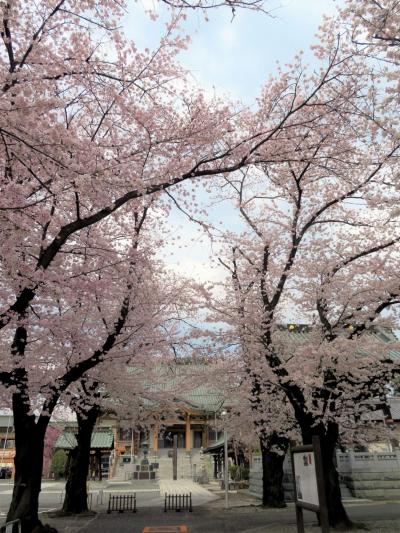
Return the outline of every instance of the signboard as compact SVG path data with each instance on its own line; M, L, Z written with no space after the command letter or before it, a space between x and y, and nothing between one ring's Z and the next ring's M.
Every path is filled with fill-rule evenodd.
M297 500L300 502L307 503L312 505L319 506L317 482L314 453L313 451L308 452L294 452L293 457L295 476L295 484Z
M325 493L325 488L321 450L320 441L318 437L314 436L312 440L313 444L309 445L299 446L291 449L292 466L295 494L295 502L297 529L299 533L304 533L304 526L303 509L311 510L317 513L319 517L322 533L329 533L329 525L328 512Z

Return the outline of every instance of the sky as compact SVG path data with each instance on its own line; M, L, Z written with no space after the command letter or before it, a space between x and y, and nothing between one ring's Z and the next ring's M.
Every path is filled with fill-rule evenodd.
M269 75L276 73L277 61L284 64L292 61L295 55L302 50L306 61L312 66L317 64L309 47L316 41L315 37L324 14L333 15L341 0L267 0L266 6L270 6L270 15L254 11L238 10L232 19L232 13L227 7L207 11L208 22L199 10L190 11L181 31L191 36L191 44L178 58L198 85L206 90L243 102L247 106L254 107L256 98ZM179 234L179 248L173 240L162 252L162 258L176 271L202 281L220 281L226 274L223 268L215 262L212 266L209 256L216 249L205 234L177 210L173 210L169 220L172 234ZM125 32L135 40L138 47L156 48L170 13L161 3L150 0L138 0L137 4L131 7L124 21ZM208 205L211 221L232 229L239 224L236 214L230 206L210 205L210 199L203 197L203 202ZM158 17L157 22L151 21L145 10L157 11Z
M181 54L180 59L183 64L202 87L231 95L251 105L269 74L275 73L277 60L283 63L290 62L296 53L303 50L311 63L314 59L308 47L315 41L315 35L321 22L323 14L333 14L340 0L266 0L266 6L271 6L271 16L258 12L238 9L233 19L231 11L226 7L208 11L209 22L204 21L204 14L197 10L188 13L186 22L182 30L191 37L191 44L188 50ZM125 29L135 40L139 46L155 47L168 19L168 10L150 0L139 0L139 4L130 10L125 20ZM143 8L158 9L159 18L157 22L150 21Z

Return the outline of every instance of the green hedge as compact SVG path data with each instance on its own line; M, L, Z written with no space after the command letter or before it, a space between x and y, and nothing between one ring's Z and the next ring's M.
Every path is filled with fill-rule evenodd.
M51 473L53 473L56 479L64 476L67 460L67 455L65 451L61 449L59 449L54 453L52 458Z

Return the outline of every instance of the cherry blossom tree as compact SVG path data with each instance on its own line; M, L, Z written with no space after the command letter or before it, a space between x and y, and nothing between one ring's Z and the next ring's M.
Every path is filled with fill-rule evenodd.
M122 12L121 4L110 0L79 2L60 0L39 8L34 3L16 2L3 6L2 100L3 104L2 153L6 175L2 185L5 202L2 208L6 251L15 250L15 235L11 228L17 227L24 238L27 221L36 220L39 228L26 244L35 247L35 238L41 244L27 263L33 277L14 294L1 316L0 326L5 327L15 315L25 313L43 279L39 279L73 235L111 215L134 199L164 190L185 180L231 171L245 164L255 147L250 141L244 148L237 134L233 133L237 127L231 120L235 113L219 100L208 101L202 93L191 88L175 60L176 53L186 46L186 40L175 34L179 19L174 16L157 50L141 52L114 27ZM107 32L107 50L98 35L99 28Z
M139 280L147 272L145 256L140 255L141 274L129 272L130 254L121 244L137 221L135 214L151 194L157 198L162 192L185 181L228 174L255 162L271 175L275 186L283 164L282 185L296 214L287 238L278 246L279 254L289 253L271 300L264 301L269 313L268 324L272 324L301 243L330 208L342 221L344 213L334 211L346 198L355 197L376 180L397 149L393 136L382 140L365 123L375 114L362 95L363 81L357 61L347 61L332 47L326 69L303 81L300 64L270 83L260 98L260 113L241 112L216 98L211 99L192 87L174 56L188 43L178 33L179 17L174 14L158 49L141 51L117 29L125 5L111 0L51 0L44 5L31 1L2 2L0 70L1 95L0 134L0 156L4 171L1 181L1 288L2 309L0 314L3 354L11 353L0 373L0 380L12 394L16 435L29 435L29 454L17 445L15 492L9 517L22 517L27 531L37 524L37 498L40 487L41 462L30 460L42 456L45 427L61 394L110 354L118 341L118 352L124 354L118 335L126 337L133 296L137 296ZM296 193L305 173L313 174L307 186L314 197L323 183L325 207L313 212L313 201L308 204L304 221L296 207ZM104 300L111 303L104 337L98 336L99 318ZM88 294L98 315L88 313L83 336L75 336L85 312ZM43 399L39 421L34 421L32 394L36 398L39 391ZM230 7L259 7L258 2L225 2ZM210 8L214 2L180 3L176 6ZM383 230L379 246L389 246L391 240ZM53 342L48 346L44 332L52 331ZM269 268L270 243L263 250ZM274 243L278 243L278 233L271 231ZM372 202L377 192L372 189L368 200ZM66 347L65 355L60 361L60 351ZM368 242L376 241L366 231ZM47 375L43 384L43 368Z
M399 52L400 40L398 20L400 15L399 6L395 0L363 0L359 2L352 0L348 0L345 5L340 11L342 20L350 29L351 42L372 56L380 59L387 63L394 66L398 69L400 63Z
M102 413L101 402L101 393L99 389L99 383L95 381L91 381L84 376L80 382L76 384L75 388L77 396L71 398L70 406L74 411L76 415L77 425L77 430L75 434L77 445L70 451L69 456L64 499L62 508L62 512L66 514L77 514L88 511L87 498L88 500L87 485L87 480L89 472L89 466L92 434L96 423L99 417Z
M256 409L271 384L285 394L291 405L304 443L310 443L312 435L318 435L322 443L330 521L333 526L348 524L348 518L341 503L338 479L333 462L333 452L339 436L340 418L350 416L348 408L358 401L366 402L381 392L395 369L387 357L388 346L372 335L361 335L368 327L372 308L372 321L384 308L398 301L397 291L387 290L391 283L388 277L378 278L376 265L392 261L398 252L399 235L395 231L395 211L383 209L392 193L386 186L385 178L397 169L398 140L393 136L382 137L375 129L374 100L369 101L360 83L363 77L356 76L358 61L334 47L330 55L329 83L307 100L304 96L311 81L296 82L294 92L297 103L302 97L307 103L292 115L293 123L276 141L281 147L282 161L271 161L266 155L264 163L225 179L225 197L230 198L242 216L244 229L240 235L228 232L225 256L221 260L230 273L232 295L224 304L225 320L235 328L250 369L254 368L251 401ZM377 299L370 309L366 303L368 320L356 327L355 333L348 338L338 333L344 327L346 311L337 323L338 331L330 338L328 321L324 324L324 298L320 298L307 308L307 314L302 306L311 294L300 279L329 279L345 267L358 273L363 261L370 259L373 266L363 278ZM281 324L288 323L288 315L293 314L312 324L314 319L311 309L317 312L323 327L309 332L309 341L300 343L295 338L282 340ZM361 313L364 289L356 288L358 277L352 272L336 291L332 281L328 310L337 312L338 305L350 310L348 299L351 285L359 296L357 310ZM259 119L287 111L269 100L272 84L260 100ZM360 359L360 349L375 356ZM332 419L327 414L332 396ZM382 283L380 294L376 290L376 283ZM292 93L285 104L293 103ZM337 83L343 74L347 80ZM328 275L330 260L332 275ZM319 253L325 258L318 262Z
M238 364L237 376L240 376L240 386L226 393L234 399L234 406L231 411L231 427L235 427L234 434L240 435L245 427L248 439L252 437L252 449L257 448L261 450L263 476L262 499L263 506L277 508L286 507L283 483L283 461L291 443L299 439L298 425L293 413L293 410L285 394L275 385L273 380L266 379L269 373L269 368L262 368L267 365L261 352L255 361L254 352L245 354L247 334L240 339L239 353L229 358L230 366ZM258 445L255 447L254 438L258 439ZM252 426L253 431L249 430L249 425Z
M178 325L190 301L191 314L196 307L193 296L189 295L190 283L185 280L169 279L165 274L162 289L153 283L150 288L140 289L146 295L147 305L143 301L134 313L140 316L139 322L128 321L127 325L128 331L124 330L117 340L117 344L123 343L123 352L110 353L111 358L97 365L66 391L65 399L76 415L78 425L76 434L77 446L71 453L64 501L62 511L68 514L75 514L87 511L87 480L89 465L91 437L98 418L105 413L112 413L120 419L133 421L137 424L151 423L152 415L143 407L146 402L162 402L164 411L171 402L171 389L162 387L160 391L153 389L148 390L150 384L158 381L159 375L156 369L174 361L174 351L170 348L179 344ZM103 324L107 321L107 314L102 311L101 320Z
M280 240L272 241L272 230L268 235L268 261L266 261L265 239L267 234L259 219L250 217L248 202L244 213L261 233L258 252L253 227L246 241L244 235L234 248L230 266L233 282L233 297L229 307L229 321L237 330L252 380L250 402L257 414L255 424L263 423L266 433L270 434L272 418L262 417L268 390L276 388L286 395L290 403L304 443L310 443L312 434L318 434L323 445L324 461L329 499L335 499L335 506L330 508L330 518L332 525L347 523L347 518L343 508L338 507L340 500L338 482L333 463L333 451L339 439L340 426L350 419L359 419L369 409L374 409L376 397L384 400L385 387L398 369L388 356L391 344L397 346L396 338L389 336L384 343L378 333L366 334L384 309L400 301L389 276L376 279L376 264L391 262L398 252L382 255L382 251L394 247L398 239L390 235L376 244L361 239L361 249L354 253L354 240L347 240L340 246L338 236L330 235L336 248L338 263L331 271L336 275L342 268L352 266L345 279L333 281L325 263L320 271L318 262L313 262L312 247L331 247L321 235L310 235L304 241L297 243L292 266L287 267L288 255L281 250L283 232L280 227ZM290 310L297 307L299 315L315 326L302 338L304 332L295 332L284 335L280 327ZM284 210L275 209L275 222L281 226L287 215ZM372 261L362 265L364 257L373 256L374 270L370 269ZM270 197L277 194L271 187L264 193ZM275 307L270 305L276 294L280 294ZM319 288L310 287L310 277ZM317 283L321 278L325 281L322 289ZM365 266L365 275L360 277L360 269ZM349 322L355 324L348 330L344 329ZM300 271L308 281L301 282ZM310 272L309 264L314 266L314 273ZM268 220L273 221L270 208ZM278 432L281 428L278 422L275 426ZM317 323L313 315L318 312ZM286 278L281 285L282 275Z
M326 53L326 47L330 48L330 44L340 33L343 47L348 55L363 59L364 67L363 77L365 84L374 100L375 111L373 117L375 127L380 130L382 135L396 137L399 131L398 108L400 85L399 68L400 64L399 12L398 3L394 0L347 0L339 8L337 16L327 17L320 30L320 43L317 47L322 54Z
M176 31L179 17L174 14L158 49L141 51L118 30L118 22L123 13L123 3L106 0L93 1L55 0L41 4L17 1L1 3L1 34L3 42L0 59L2 111L0 129L1 159L4 170L1 181L2 203L0 207L2 232L1 267L4 281L1 288L2 308L0 319L3 346L11 345L11 357L0 373L0 380L12 394L16 434L30 435L31 451L23 454L17 441L16 471L22 483L16 483L13 503L8 517L22 517L27 530L37 523L37 497L40 486L41 461L23 465L23 458L42 455L43 438L48 418L60 394L107 354L124 326L130 303L128 296L103 345L92 352L90 344L80 347L81 353L93 353L85 361L73 362L67 372L55 378L54 389L41 392L46 398L38 424L34 422L28 386L40 379L35 373L39 367L27 358L31 356L29 329L35 343L36 314L52 305L57 309L63 293L80 294L87 279L80 255L86 253L86 241L94 232L99 239L98 226L108 239L120 239L113 225L128 220L135 200L164 190L183 181L232 171L246 164L260 142L238 134L236 112L217 99L211 100L190 86L175 60L175 55L187 43ZM55 351L47 360L48 369L55 374L60 365ZM257 2L232 2L229 6L257 6ZM63 287L66 279L76 279L76 287ZM107 275L96 280L98 288L107 283ZM212 4L202 3L191 6L207 9ZM35 482L24 484L29 475Z
M132 247L118 252L108 246L108 256L102 261L91 252L98 246L105 245L103 238L97 238L93 235L86 235L86 242L74 243L78 247L82 245L83 262L89 271L84 278L78 264L78 278L72 268L61 293L57 284L47 284L46 291L37 303L30 320L19 327L26 342L18 346L13 343L14 355L21 358L24 364L16 369L21 379L16 393L14 387L12 361L6 361L3 367L10 379L4 383L12 391L16 445L14 494L9 513L9 519L20 516L29 516L32 523L37 521L37 502L40 489L44 436L51 416L61 396L78 377L101 361L114 348L122 332L126 341L135 328L128 318L135 313L135 307L143 307L138 295L133 303L133 295L137 290L143 299L145 292L139 280L142 275L135 269L140 263L135 240ZM99 328L100 317L95 316L107 305L107 320L100 323L103 329ZM35 408L40 412L37 420L32 412ZM32 441L26 439L27 434L32 435ZM32 338L28 339L28 332L32 333ZM137 230L142 222L139 218Z
M102 372L110 375L110 367L116 367L122 375L128 362L132 362L138 352L151 363L151 349L165 350L177 327L174 318L185 298L189 298L190 283L176 282L165 273L160 263L151 258L157 246L155 240L145 238L140 246L138 240L148 210L146 206L141 213L135 212L131 220L125 217L118 228L115 221L90 232L74 243L74 255L81 258L71 269L61 292L57 281L46 286L46 293L37 298L29 324L23 325L31 337L24 346L24 368L28 378L23 389L26 399L26 408L35 405L40 414L37 420L29 413L15 422L17 451L14 494L9 513L9 518L29 512L32 519L40 488L41 464L40 448L43 435L58 401L64 396L71 397L68 388L79 379L80 387L98 401L91 405L84 394L73 401L82 435L83 448L90 446L90 434L100 410L98 385L103 381ZM77 476L73 477L68 489L65 510L77 513L86 502L82 491L86 491L84 468L85 453L79 453L75 459ZM26 427L36 437L35 448L26 440ZM117 237L111 246L109 239L109 231ZM89 372L98 366L98 377ZM162 323L168 319L173 324L169 327ZM117 380L114 369L113 373L118 384L122 383L121 377ZM195 303L190 300L191 309L196 309ZM25 432L21 433L19 424L23 424ZM87 374L90 379L87 385L84 378ZM132 235L125 231L128 226Z

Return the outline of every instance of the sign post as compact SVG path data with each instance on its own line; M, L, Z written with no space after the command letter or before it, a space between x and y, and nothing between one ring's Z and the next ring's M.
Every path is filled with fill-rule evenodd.
M314 436L312 445L306 445L295 447L291 449L292 468L293 473L297 527L298 533L304 533L304 527L303 508L317 513L320 521L322 533L329 533L329 522L325 488L323 467L320 441L318 436Z
M228 495L229 487L229 471L228 450L228 440L226 427L224 425L224 478L225 500L225 509L229 509Z
M172 457L173 471L173 480L177 480L177 442L178 436L175 434L173 437L173 453Z

